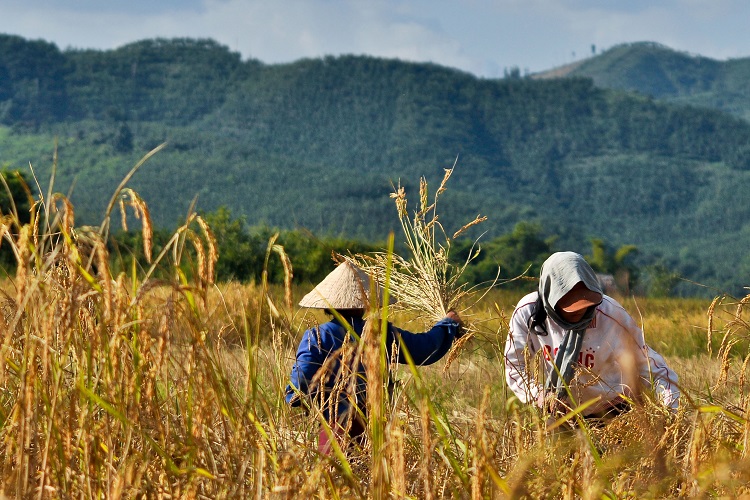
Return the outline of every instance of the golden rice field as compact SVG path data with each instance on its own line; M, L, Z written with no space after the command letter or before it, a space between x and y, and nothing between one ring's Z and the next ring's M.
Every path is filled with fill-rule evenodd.
M685 395L679 414L671 415L646 401L639 410L619 417L603 429L578 428L556 433L545 433L545 424L534 411L518 404L505 387L501 354L509 315L519 294L498 290L471 310L479 331L445 372L445 361L413 373L405 366L395 372L400 383L392 401L381 401L380 417L367 431L380 439L331 458L318 455L315 440L320 424L315 417L284 405L283 390L301 331L325 317L290 307L305 290L266 289L263 284L211 284L206 262L198 269L200 252L192 252L195 279L150 280L145 269L110 277L103 245L88 254L67 238L34 240L31 227L22 229L17 246L21 267L4 282L0 398L2 490L6 497L61 498L307 498L497 498L538 497L583 498L737 496L750 494L748 399L743 371L750 329L730 299L713 307L713 351L706 348L710 301L626 299L622 303L641 321L650 344L665 354L681 378ZM207 257L210 243L197 224L185 241L201 245ZM416 330L425 325L403 315L392 318L399 325ZM719 347L723 344L739 341L725 356Z
M282 395L302 331L326 317L294 306L306 289L212 282L217 247L203 219L193 215L161 252L121 273L113 275L106 244L108 217L100 228L75 228L73 207L59 195L48 204L35 203L32 224L19 226L10 215L0 221L1 244L12 249L18 264L2 283L0 327L0 496L11 498L589 498L739 497L750 495L750 402L747 385L750 329L743 306L750 298L711 301L667 299L622 299L623 305L640 321L650 344L665 355L680 377L684 394L678 414L671 414L645 398L636 410L618 417L601 429L573 419L551 433L537 411L519 404L505 386L502 353L509 317L520 294L497 288L464 313L476 330L446 370L446 361L418 369L402 365L393 372L398 384L391 399L383 389L383 374L368 370L368 438L362 447L338 448L332 457L320 456L315 445L321 417L287 407ZM426 325L418 318L401 312L387 319L416 332ZM136 194L126 191L131 208L137 210L148 233L148 211ZM268 259L286 259L282 248L269 242Z

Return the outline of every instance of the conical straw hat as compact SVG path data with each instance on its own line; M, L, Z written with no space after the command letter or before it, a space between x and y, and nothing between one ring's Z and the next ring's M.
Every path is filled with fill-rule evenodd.
M300 306L309 308L330 309L367 309L369 300L370 280L366 273L347 260L339 265L299 302Z

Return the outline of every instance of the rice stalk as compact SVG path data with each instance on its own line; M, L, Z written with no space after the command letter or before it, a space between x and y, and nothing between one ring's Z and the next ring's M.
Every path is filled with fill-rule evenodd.
M200 215L196 216L196 221L201 229L208 249L206 263L205 276L202 277L206 283L214 283L215 279L215 265L219 258L218 249L218 244L215 235L204 219Z
M152 257L153 233L153 226L148 206L138 193L131 188L123 187L120 191L120 196L117 200L121 216L121 226L124 231L128 230L126 207L131 207L135 218L141 221L142 234L144 255L147 263L151 263Z
M408 217L406 209L407 203L404 187L399 186L391 195L395 200L399 217L409 255L407 259L393 254L393 268L390 280L390 288L400 306L419 313L436 321L441 320L450 309L460 312L461 300L468 294L468 285L460 283L461 274L472 258L459 267L449 261L452 239L448 237L438 219L437 209L438 197L446 189L442 185L436 194L432 204L427 204L428 191L426 182L423 177L420 181L420 207L415 213L413 219ZM385 275L385 266L388 256L387 251L370 255L356 255L353 259L355 263L372 275L379 279L381 286ZM449 177L453 169L446 169L445 182Z
M8 214L13 220L18 221L19 217L17 207L10 188L5 177L5 174L0 174L0 182L2 182L4 188L8 199L10 204L10 214Z
M742 446L741 457L746 460L750 455L750 418L747 418L743 426L742 439ZM745 400L744 411L744 415L749 416L750 414L750 399L746 395Z
M364 361L367 390L367 411L368 425L371 444L371 461L370 472L373 498L385 498L390 490L390 485L387 461L385 407L387 403L384 385L387 379L383 364L384 355L381 351L381 321L377 318L370 318L366 322L362 337L362 343L364 347Z
M102 235L106 237L109 231L111 213L114 207L118 202L122 192L132 177L148 160L166 146L166 143L162 143L150 151L136 163L121 181L115 190L105 211L104 219L100 229ZM52 189L52 185L50 185L50 190Z
M449 236L439 219L438 208L439 197L447 190L446 185L455 168L455 164L449 169L444 169L444 176L430 204L427 180L421 177L419 187L419 204L412 217L408 216L406 190L399 184L389 196L394 199L407 251L406 256L384 252L378 252L344 257L363 269L376 279L381 286L385 285L386 270L390 268L388 288L397 300L395 308L412 312L422 318L435 322L445 318L449 311L456 311L463 319L464 337L453 345L448 355L445 367L449 367L479 328L471 320L469 310L499 283L499 269L495 279L491 282L472 286L461 278L467 268L480 252L478 240L474 242L468 256L463 262L457 263L452 260L451 251L454 240L466 232L470 228L485 221L486 217L479 215Z
M401 423L399 419L391 419L388 424L387 434L388 438L388 459L390 466L390 471L392 476L391 485L391 495L396 498L405 498L407 490L407 485L404 443L404 433Z
M712 301L708 309L707 314L708 319L707 332L707 345L708 355L711 356L712 354L712 344L714 329L714 313L716 306L721 302L721 297L715 297Z
M5 323L1 373L6 396L12 403L0 431L6 449L2 454L2 490L18 497L42 497L104 496L109 493L133 495L137 492L214 496L220 491L209 482L224 470L227 457L208 440L208 431L218 419L229 429L255 428L242 423L241 404L227 391L226 376L214 361L207 342L207 328L199 318L184 316L189 288L171 285L170 301L178 307L152 307L152 302L163 287L146 277L120 275L113 282L109 264L109 254L99 233L74 227L73 207L65 197L55 194L48 198L53 204L63 203L50 225L40 225L38 213L50 205L42 198L30 225L18 225L16 220L5 219L3 239L16 249L15 297L12 316L2 315ZM275 459L264 450L255 456L261 470ZM132 196L138 203L140 216L149 214L140 197ZM230 425L217 408L223 408L239 425ZM6 230L14 223L20 228L15 235ZM258 442L235 434L239 442ZM198 276L210 280L210 268ZM176 402L177 414L165 413ZM170 342L173 337L182 338L181 345ZM161 312L178 314L159 319ZM267 488L262 479L257 490Z
M293 307L292 286L292 282L294 274L293 270L293 266L291 261L284 249L281 245L273 245L272 249L280 258L284 272L284 303L288 311L292 311Z
M433 444L431 432L431 422L428 405L425 397L420 401L420 421L421 433L422 457L420 461L420 473L422 485L422 493L424 500L431 500L434 496L431 467L431 457L433 450Z
M484 469L486 465L485 420L485 414L487 409L489 394L488 388L485 388L478 414L476 425L475 436L473 446L472 466L473 472L471 479L471 496L472 500L479 500L483 498Z

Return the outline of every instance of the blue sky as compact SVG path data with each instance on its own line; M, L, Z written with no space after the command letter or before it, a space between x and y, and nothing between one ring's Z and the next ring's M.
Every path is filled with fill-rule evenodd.
M134 41L158 37L211 38L248 58L255 58L267 63L290 62L301 58L345 54L362 54L441 64L490 78L502 76L505 69L516 67L529 72L542 71L591 55L593 46L598 51L624 42L649 41L661 43L674 49L721 60L750 56L750 3L746 0L421 0L115 0L0 0L0 32L53 42L62 49L71 48L112 49Z

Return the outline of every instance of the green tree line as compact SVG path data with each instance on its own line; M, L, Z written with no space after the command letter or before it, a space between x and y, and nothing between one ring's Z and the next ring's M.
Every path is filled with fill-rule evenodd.
M250 227L244 217L234 217L226 206L204 215L217 241L219 257L216 266L217 281L260 282L264 270L270 283L283 284L286 271L278 259L267 259L270 243L281 244L293 265L293 282L307 285L321 281L335 266L335 256L384 251L385 244L316 236L305 230L280 230L263 225ZM462 276L469 285L492 282L499 275L504 287L516 289L533 289L542 263L556 248L558 236L549 234L537 223L519 222L509 233L479 244L480 251ZM674 290L678 277L661 263L652 264L645 268L646 284L640 281L642 271L634 261L639 249L633 245L625 245L615 249L603 240L596 238L591 240L590 254L586 258L597 272L613 276L616 281L616 292L627 294L632 292L654 296L670 296ZM28 177L20 171L1 171L0 215L23 224L29 223L32 193L28 186ZM133 265L145 262L142 231L137 230L115 232L110 239L109 250L112 261L112 269L127 272ZM478 248L474 240L464 238L455 242L451 257L456 265L460 265ZM157 229L153 237L154 254L158 254L172 235L167 229ZM0 264L11 276L15 261L7 246L0 245ZM9 229L12 234L18 230L14 223Z
M235 218L225 206L204 216L217 239L219 258L215 269L218 281L260 282L264 268L268 273L269 282L279 284L284 283L285 269L277 258L266 260L270 243L280 244L293 263L293 282L305 285L317 283L335 268L335 254L344 255L385 251L385 242L373 243L329 237L318 237L305 230L281 230L263 225L251 226L241 217ZM461 277L469 285L492 282L498 275L503 288L533 290L543 262L551 253L562 249L557 247L558 236L550 234L537 223L519 222L510 233L479 243L480 250ZM593 238L586 259L598 273L612 276L615 280L611 293L669 296L673 294L679 276L660 262L645 263L637 260L638 249L633 245L624 245L616 248L601 239ZM115 233L110 246L117 260L115 268L128 269L132 264L132 258L143 262L141 233L137 231ZM454 264L461 265L477 247L476 241L466 238L455 241L451 254ZM155 235L155 244L157 251L171 235L162 230Z
M130 183L148 203L158 228L171 228L183 219L194 198L199 210L210 213L222 206L255 225L288 229L304 228L317 235L369 242L378 241L397 225L387 194L398 181L413 193L420 175L434 181L458 159L442 221L448 228L479 213L488 214L488 240L509 234L520 221L538 223L560 237L559 246L585 253L593 237L618 246L635 244L643 261L659 260L685 277L738 294L747 283L736 269L750 266L745 250L750 239L750 202L750 124L720 111L667 104L652 97L597 87L590 78L536 80L529 78L483 79L449 68L362 56L323 57L274 66L244 59L212 40L145 40L107 51L59 49L53 44L0 34L0 164L16 170L32 164L41 180L52 178L52 152L57 148L56 191L70 193L81 223L97 224L112 191L135 162L165 140L168 146L148 162Z

